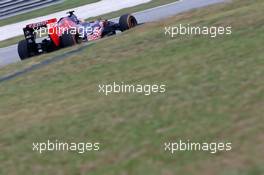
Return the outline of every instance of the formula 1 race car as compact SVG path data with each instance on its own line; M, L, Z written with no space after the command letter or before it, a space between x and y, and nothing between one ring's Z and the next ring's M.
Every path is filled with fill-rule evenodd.
M72 46L79 43L84 42L96 40L108 36L115 35L118 30L122 32L132 28L138 25L138 23L135 17L129 14L123 15L119 18L119 23L111 22L113 21L103 20L99 19L99 20L88 22L83 21L85 20L78 19L74 12L75 11L69 11L67 17L64 17L58 20L56 18L32 24L30 24L23 28L25 39L20 41L18 44L18 53L21 59L22 60L44 53L51 52L58 49L67 47ZM42 34L45 33L46 37L41 42L37 42L37 34Z

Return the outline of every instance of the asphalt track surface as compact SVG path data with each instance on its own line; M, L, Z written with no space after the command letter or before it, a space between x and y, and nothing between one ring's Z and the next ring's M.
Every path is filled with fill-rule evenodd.
M227 1L225 0L181 0L176 2L169 4L149 9L139 12L137 12L133 14L137 19L139 23L144 23L157 21L190 10L199 8ZM69 57L77 53L83 49L81 48L59 56L54 57L44 61L25 69L20 71L13 74L2 77L0 77L0 83L4 81L9 80L13 78L41 67L52 63ZM3 66L20 61L19 57L17 53L17 45L13 45L5 48L0 48L0 68ZM82 47L87 48L87 44ZM114 21L118 20L117 18L112 20ZM33 59L35 58L30 58Z

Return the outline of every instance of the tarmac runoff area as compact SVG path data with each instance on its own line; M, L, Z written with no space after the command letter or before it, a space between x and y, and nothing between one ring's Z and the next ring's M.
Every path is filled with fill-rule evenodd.
M203 7L214 4L225 2L227 0L182 0L169 4L157 7L139 12L137 12L133 14L137 19L139 23L143 23L157 21L180 13L185 12L189 10L195 9ZM0 67L2 67L8 64L18 62L20 61L17 51L17 45L13 45L5 48L0 48ZM119 19L117 18L116 18L111 21L116 21ZM76 14L79 16L78 12Z

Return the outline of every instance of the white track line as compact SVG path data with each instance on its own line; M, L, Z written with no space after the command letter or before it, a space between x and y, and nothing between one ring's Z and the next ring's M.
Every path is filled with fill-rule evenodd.
M134 14L136 14L144 12L144 13L147 12L151 11L165 7L180 3L181 2L184 0L178 0L178 1L167 4L166 4L159 6L148 9L141 11L133 13Z

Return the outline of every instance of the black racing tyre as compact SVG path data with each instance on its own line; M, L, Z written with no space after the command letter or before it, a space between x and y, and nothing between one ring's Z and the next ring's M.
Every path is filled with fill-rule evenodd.
M23 60L27 59L31 56L30 53L28 46L28 44L26 40L21 40L20 42L19 40L18 47L18 53L21 60Z
M71 34L71 30L67 30L69 31L64 32L60 38L60 46L63 48L72 46L76 44L76 39L75 35Z
M138 25L138 23L135 17L129 14L124 14L126 15L122 15L119 20L119 22L120 30L123 31L130 29Z

